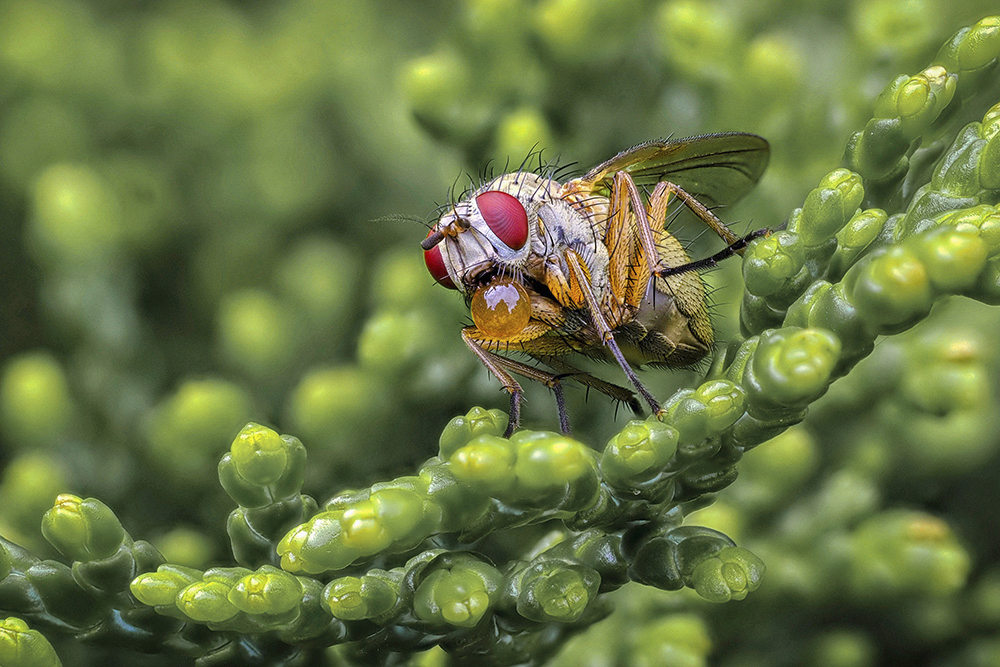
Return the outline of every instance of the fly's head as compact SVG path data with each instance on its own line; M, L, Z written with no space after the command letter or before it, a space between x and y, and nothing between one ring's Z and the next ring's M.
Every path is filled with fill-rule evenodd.
M458 203L440 217L422 244L426 266L434 279L445 287L461 292L469 300L475 325L489 337L504 340L515 338L527 325L530 314L530 298L523 272L532 251L533 240L538 236L538 206L549 194L550 182L533 174L518 173L504 175L486 184Z

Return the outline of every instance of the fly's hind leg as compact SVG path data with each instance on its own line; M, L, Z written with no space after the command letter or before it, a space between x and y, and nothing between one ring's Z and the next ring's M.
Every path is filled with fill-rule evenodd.
M663 267L654 271L655 275L662 277L667 277L691 271L698 271L717 266L719 262L737 254L741 255L746 246L753 240L770 234L770 230L765 228L755 231L743 237L739 238L722 250L709 257L687 263L674 267Z
M734 255L742 255L745 248L752 240L770 233L766 228L741 237L736 235L707 207L679 186L668 181L661 181L650 195L645 223L638 221L638 230L646 255L651 258L650 266L654 275L664 277L716 266L719 261ZM667 207L671 195L675 196L708 227L727 243L727 248L707 258L679 266L671 267L663 266L656 249L655 234L662 232L664 227ZM618 172L615 176L615 186L625 190L634 210L643 211L641 195L632 178L626 172Z

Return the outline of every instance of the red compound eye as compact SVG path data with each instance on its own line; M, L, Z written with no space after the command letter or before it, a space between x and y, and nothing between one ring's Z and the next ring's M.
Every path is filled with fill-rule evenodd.
M442 253L440 243L430 249L424 251L424 259L428 270L432 277L440 284L449 289L457 289L447 271Z
M505 192L499 191L486 191L476 197L476 203L485 221L489 227L503 243L513 250L517 250L523 247L527 240L528 234L528 223L526 211L517 198Z

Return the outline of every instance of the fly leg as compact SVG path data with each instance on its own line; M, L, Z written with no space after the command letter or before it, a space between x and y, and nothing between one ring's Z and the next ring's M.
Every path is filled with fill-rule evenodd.
M675 267L665 267L658 259L651 262L653 275L664 277L715 266L721 260L736 254L742 255L746 246L754 239L770 233L767 229L759 230L742 237L735 235L710 209L677 185L668 181L661 181L650 195L647 213L644 220L638 220L637 229L646 255L651 258L659 258L656 248L655 233L662 232L666 216L666 210L670 195L674 195L705 224L727 243L727 248L710 257ZM639 191L631 177L626 172L619 172L615 175L614 188L624 188L635 212L645 211Z
M658 401L640 381L634 370L632 369L614 338L613 332L603 312L591 285L585 268L582 261L574 250L566 249L563 254L570 274L578 285L589 310L595 327L603 345L609 350L632 384L649 405L654 414L661 415L661 407Z
M605 381L575 367L557 358L538 356L539 360L559 373L559 377L569 377L578 383L601 392L619 403L626 404L635 415L642 415L641 406L633 392L624 387Z
M743 237L739 238L724 249L709 257L694 261L675 267L665 267L658 269L653 273L660 277L667 277L691 271L696 271L717 266L718 262L734 255L741 254L743 249L753 240L770 234L770 230L765 228L753 232Z
M570 428L563 390L559 377L538 368L507 358L483 348L480 343L470 335L470 331L474 331L475 327L467 327L462 330L462 339L470 349L497 379L510 394L510 416L508 425L502 437L508 438L519 427L521 402L523 394L523 389L510 373L516 373L529 379L543 383L552 390L556 400L560 424L560 428L563 433L569 433Z

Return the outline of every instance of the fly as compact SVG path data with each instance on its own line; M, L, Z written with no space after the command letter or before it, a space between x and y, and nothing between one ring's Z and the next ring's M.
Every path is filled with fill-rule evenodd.
M491 179L441 215L422 244L426 266L437 282L464 295L474 322L462 330L463 341L511 395L507 436L519 426L522 389L514 375L541 382L554 390L562 432L570 431L561 383L566 377L603 393L641 413L640 403L630 389L601 380L570 365L564 358L574 353L616 362L655 415L661 413L660 403L641 383L632 366L688 367L707 356L715 341L699 270L741 251L764 230L739 238L709 208L738 201L758 182L768 162L769 145L762 137L745 133L720 133L681 139L646 142L622 152L579 177L563 183L523 170ZM692 261L679 241L665 229L668 205L677 199L728 245L711 257ZM552 372L503 356L509 352L521 353L546 365Z

